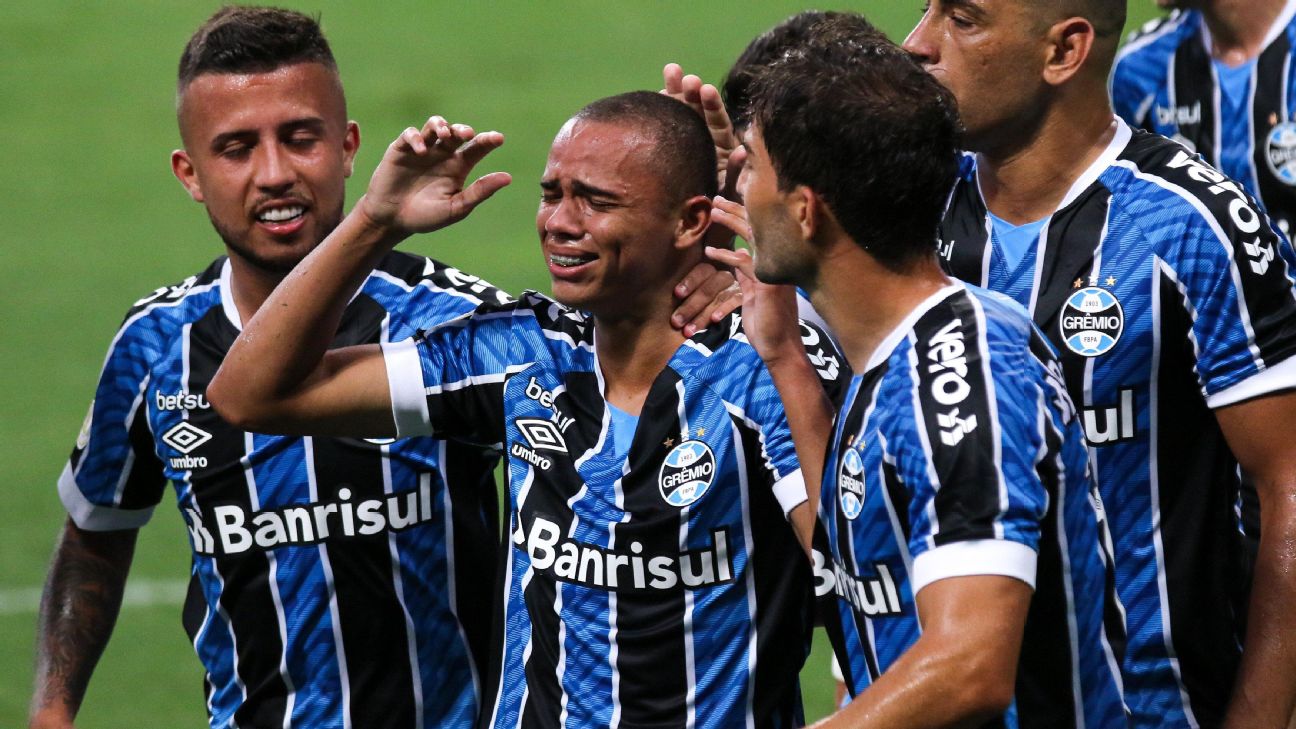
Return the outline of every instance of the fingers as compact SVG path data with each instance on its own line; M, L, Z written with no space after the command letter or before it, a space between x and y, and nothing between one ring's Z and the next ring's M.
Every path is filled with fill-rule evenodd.
M730 150L738 146L733 133L733 127L719 91L713 84L702 84L698 91L698 101L705 121L717 146Z
M739 179L747 158L747 149L739 144L733 151L726 160L725 178L720 188L720 194L729 199L741 202L740 192L738 188Z
M475 166L488 154L504 144L504 135L496 131L490 131L475 135L460 148L460 154L465 162L470 168Z
M734 275L727 270L718 270L709 264L701 263L690 274L700 276L706 274L689 294L672 315L672 323L687 336L692 336L696 332L725 317L742 303L742 292L738 286Z
M706 257L711 260L734 269L747 278L754 279L754 262L748 250L730 250L708 246L704 250Z
M729 229L749 243L753 241L753 233L747 218L745 207L738 203L726 199L717 195L713 200L711 219L713 224L719 224Z
M456 212L455 217L465 216L477 206L512 182L511 174L504 172L494 172L483 176L475 181L455 197L460 207Z
M683 70L679 64L673 63L667 63L662 71L664 86L662 93L673 96L676 96L681 93L682 87Z

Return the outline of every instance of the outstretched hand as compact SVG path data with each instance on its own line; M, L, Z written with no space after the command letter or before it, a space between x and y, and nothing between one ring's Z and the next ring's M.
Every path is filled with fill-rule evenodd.
M705 251L708 258L731 267L742 291L742 310L743 328L748 340L768 365L783 357L804 358L806 353L802 343L795 288L789 285L764 284L755 276L753 256L746 250L727 250L708 246ZM718 222L750 242L752 234L744 206L717 196L713 203L713 221Z
M511 175L503 172L488 173L465 187L465 183L473 168L489 153L503 144L504 135L493 131L476 134L470 125L450 124L441 116L433 116L420 128L409 127L388 147L356 209L373 224L402 235L430 232L462 220L479 204L511 182Z

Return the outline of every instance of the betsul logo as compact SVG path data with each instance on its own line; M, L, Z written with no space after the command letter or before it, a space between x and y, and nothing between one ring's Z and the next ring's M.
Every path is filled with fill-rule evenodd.
M693 504L707 493L714 479L716 467L715 458L710 448L702 441L685 441L674 447L666 456L659 472L659 490L664 500L672 506L683 507Z
M1117 344L1123 332L1124 323L1122 307L1116 297L1106 290L1094 286L1076 291L1068 297L1062 308L1059 323L1061 336L1068 349L1084 357L1096 357L1107 353Z
M849 520L855 520L862 512L865 487L863 477L863 461L856 448L851 447L846 450L842 458L838 481L839 501L843 515Z

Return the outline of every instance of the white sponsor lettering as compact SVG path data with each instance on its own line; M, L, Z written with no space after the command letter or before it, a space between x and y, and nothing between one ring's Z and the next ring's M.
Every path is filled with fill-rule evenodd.
M978 426L975 414L965 417L961 417L958 405L966 399L971 389L966 380L968 369L965 341L959 331L959 322L956 318L943 327L928 343L928 373L937 373L931 385L931 395L938 403L952 409L936 414L938 424L941 429L941 441L948 446L955 446Z
M1244 243L1243 246L1246 253L1251 259L1250 264L1253 271L1258 275L1263 275L1267 272L1269 265L1275 258L1275 250L1272 244L1261 245L1261 241L1258 237L1256 240L1250 243Z
M565 433L574 421L574 417L565 417L555 403L556 397L554 393L545 389L534 377L530 378L525 390L526 397L536 401L542 406L553 411L556 425L560 433Z
M193 410L197 409L202 410L211 408L203 393L193 394L183 391L170 395L164 395L159 389L155 394L155 407L160 411Z
M1233 224L1244 234L1255 233L1261 228L1262 218L1241 186L1192 156L1186 151L1180 150L1168 165L1172 169L1186 168L1189 177L1199 182L1209 184L1208 191L1215 196L1223 194L1232 195L1233 199L1228 201L1228 211Z
M514 547L524 550L530 559L533 570L550 574L560 581L607 590L669 590L681 586L689 590L726 583L733 580L733 564L728 548L726 528L711 531L711 547L663 555L646 555L641 542L631 541L627 551L616 551L564 538L558 523L537 515L533 520L528 534L519 529L513 536Z
M430 485L424 484L418 488L388 495L383 498L351 502L352 492L347 488L339 489L336 502L301 504L270 510L253 512L238 504L218 505L211 510L216 534L216 540L205 525L202 515L193 508L185 508L195 552L215 555L214 542L219 541L222 554L238 554L256 548L266 550L292 545L316 544L331 538L345 538L374 535L384 531L400 531L432 520L434 515Z
M1177 126L1194 125L1200 123L1201 117L1201 102L1195 102L1190 106L1178 106L1170 108L1159 106L1155 107L1158 124L1162 126L1173 125Z
M543 456L515 442L510 449L511 454L536 467L548 471L552 466L552 461L548 458Z
M846 567L835 560L829 570L826 557L816 548L812 553L812 569L814 574L816 595L822 597L832 592L849 603L855 611L871 617L898 615L902 614L898 588L887 564L877 563L873 565L877 577L865 578L854 576Z
M1083 412L1083 421L1086 439L1090 445L1100 446L1118 442L1131 440L1135 437L1136 423L1134 408L1134 391L1130 389L1121 389L1119 404L1114 406L1085 408Z

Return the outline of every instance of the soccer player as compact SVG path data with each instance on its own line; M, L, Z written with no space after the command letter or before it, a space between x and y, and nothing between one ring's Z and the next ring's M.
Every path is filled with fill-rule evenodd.
M1060 351L1067 387L1081 414L1114 541L1116 580L1127 615L1129 639L1124 659L1124 692L1139 726L1284 727L1296 701L1296 613L1290 609L1296 594L1296 445L1289 435L1296 430L1296 308L1289 248L1241 186L1171 140L1132 130L1113 115L1105 89L1126 12L1124 0L984 0L975 3L934 0L905 44L958 99L968 150L939 235L940 257L953 275L1004 293L1022 303ZM1247 608L1248 573L1236 512L1239 465L1256 480L1263 530Z
M828 627L854 699L824 727L1125 726L1116 659L1103 627L1105 615L1116 615L1114 595L1107 593L1099 510L1088 478L1082 432L1048 345L1019 308L997 295L950 281L942 272L931 244L957 165L957 118L953 99L904 52L884 38L861 35L862 18L845 15L816 24L813 38L755 76L742 189L746 209L721 200L715 217L754 243L754 271L742 254L715 251L714 257L740 266L749 336L768 364L789 408L817 410L815 429L793 429L799 450L828 448L819 508L824 563L815 557L819 583L838 596ZM833 426L828 402L784 389L790 381L807 381L808 362L788 334L787 302L755 299L752 276L765 282L802 285L838 335L855 376Z
M1242 185L1289 237L1296 214L1296 101L1291 94L1291 69L1296 38L1296 4L1287 0L1158 0L1162 6L1179 8L1171 16L1150 23L1132 37L1117 57L1110 85L1116 113L1131 125L1171 137L1200 154L1217 169Z
M785 514L803 526L813 519L779 397L735 316L688 339L667 325L674 281L700 261L717 179L712 143L704 123L686 106L658 93L634 92L595 101L570 118L554 140L542 178L537 230L557 301L532 292L512 304L488 306L404 342L325 351L350 293L399 240L455 222L509 180L494 172L463 188L469 170L504 139L434 117L420 129L411 128L392 144L362 200L331 236L288 277L232 349L208 394L215 406L236 423L273 430L398 435L429 432L501 447L508 455L510 518L500 642L483 717L489 726L793 726L800 719L797 674L807 650L810 585L807 560ZM833 381L842 371L816 331L805 330L823 377Z
M213 412L204 391L230 344L284 275L338 223L360 131L349 120L334 59L317 23L300 13L258 8L227 8L216 13L191 37L180 62L177 116L185 148L172 154L175 173L190 194L204 206L227 251L198 274L135 302L111 344L91 411L58 488L69 515L54 557L43 602L31 726L70 726L115 621L137 534L171 481L192 539L194 568L183 620L206 673L206 700L212 726L470 726L476 717L489 640L499 537L492 454L424 437L398 441L268 436L237 429ZM396 253L383 259L348 306L335 345L396 340L504 296L481 280L426 258Z

